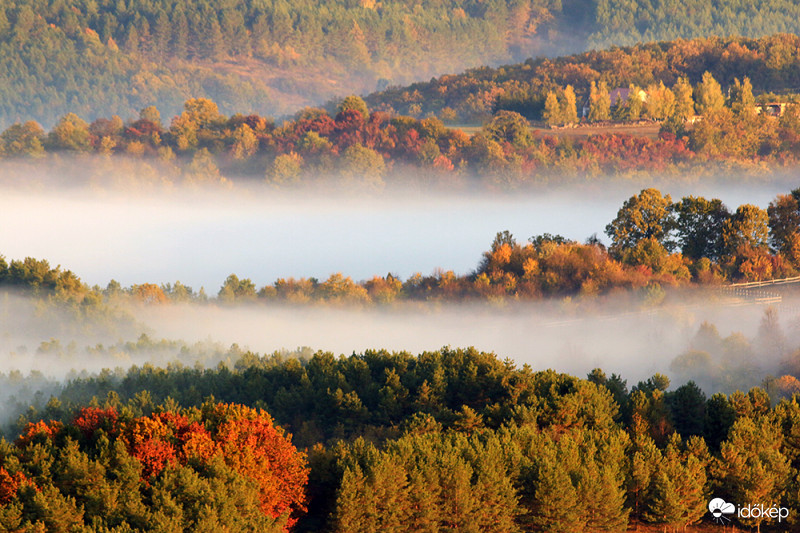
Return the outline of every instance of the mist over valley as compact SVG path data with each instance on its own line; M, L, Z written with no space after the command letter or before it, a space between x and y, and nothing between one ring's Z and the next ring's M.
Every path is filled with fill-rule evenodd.
M58 184L50 186L45 175L38 190L3 188L0 192L0 225L8 230L0 234L0 249L6 258L47 258L53 266L60 264L77 273L86 284L104 287L113 279L125 286L143 283L182 283L213 296L230 273L253 280L259 286L285 277L314 277L322 280L337 271L358 281L389 272L404 279L416 273L429 274L438 268L464 274L474 271L482 253L498 231L508 230L522 242L542 233L558 234L581 243L595 233L601 242L609 243L603 230L625 200L640 191L646 184L602 183L513 194L446 196L437 192L399 190L375 195L317 194L312 190L285 192L262 187L227 190L205 190L192 187L136 193L117 189L63 188ZM698 184L666 185L662 190L677 199L686 194L720 199L731 208L746 203L766 208L771 200L790 186L782 179L756 184L721 180Z

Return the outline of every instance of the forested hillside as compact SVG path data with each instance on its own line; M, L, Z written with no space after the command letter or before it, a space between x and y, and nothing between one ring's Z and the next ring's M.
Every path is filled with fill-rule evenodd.
M181 102L190 97L209 97L218 101L225 112L246 111L271 114L290 113L307 104L319 105L332 97L362 93L483 65L494 65L543 55L651 40L738 35L755 38L775 32L799 32L797 6L789 2L765 1L745 5L731 1L708 3L687 1L677 6L663 2L622 2L607 0L459 0L412 2L406 0L314 2L232 0L224 3L127 0L75 1L9 0L0 5L0 128L30 117L48 126L66 112L76 112L89 119L112 114L128 117L147 105L157 105L170 117L178 111ZM443 92L437 98L420 104L422 113L455 106L453 102L441 103ZM410 111L403 106L394 106L402 114ZM652 65L638 63L643 73Z
M467 530L476 524L479 531L574 531L623 532L631 528L679 529L709 520L708 503L711 497L797 509L800 468L800 339L796 331L782 326L775 309L767 308L755 335L721 331L707 322L693 328L683 350L660 362L678 383L658 372L630 387L624 376L595 369L585 379L514 362L473 348L444 348L415 354L377 349L343 355L307 349L263 355L240 348L139 336L137 341L96 343L96 331L127 317L124 311L180 310L192 305L252 311L255 303L342 305L388 304L405 299L438 303L479 296L499 305L552 294L565 309L594 302L602 292L639 289L627 303L655 307L666 297L661 284L719 286L727 278L760 279L797 272L800 190L778 196L766 210L744 204L731 213L720 201L687 196L676 202L653 188L628 199L605 229L613 244L607 249L594 239L582 245L554 235L534 236L523 246L506 231L498 234L474 273L459 277L450 272L399 280L390 275L359 283L335 274L325 281L282 279L257 291L254 282L231 275L213 299L182 284L88 287L73 273L38 259L0 261L0 312L4 341L18 331L42 332L30 324L60 322L65 340L77 332L93 340L86 348L52 337L30 352L23 345L4 355L10 366L30 360L52 369L106 361L118 369L72 375L62 383L36 372L0 371L0 399L6 440L0 440L0 529L15 531L146 531L225 530L357 532ZM781 524L762 518L741 518L738 524L777 532L796 525L798 517L791 511ZM533 362L546 350L528 330L522 333ZM171 362L122 368L122 363L154 359ZM400 326L411 306L392 316Z
M750 78L755 94L797 92L800 86L800 39L796 35L778 34L756 39L736 37L709 37L637 44L624 48L615 47L555 58L536 58L496 68L484 67L402 87L392 87L364 98L371 108L419 116L432 114L453 122L467 123L482 122L499 110L514 110L531 119L542 120L547 92L570 86L574 88L580 106L589 95L592 83L604 83L611 89L633 85L643 88L661 83L671 88L682 77L694 85L700 82L707 71L724 87L730 87L736 79Z
M493 0L485 2L455 0L417 3L403 0L347 2L299 2L238 0L227 2L121 1L103 0L96 2L11 0L0 5L0 126L28 117L49 125L60 115L73 110L91 119L112 113L128 116L145 106L157 104L171 117L187 96L216 98L227 112L246 110L272 114L291 112L307 103L320 103L336 95L373 90L380 79L382 84L407 82L463 67L524 57L534 50L538 31L561 13L559 2Z
M625 46L643 42L715 36L724 37L734 36L757 37L777 33L797 33L800 8L797 3L787 0L756 0L745 2L726 0L681 0L675 1L657 0L651 1L599 0L594 7L596 15L593 30L587 41L590 47Z
M681 77L670 88L662 83L647 85L647 93L633 84L627 89L632 96L612 107L607 84L592 85L588 116L580 121L592 123L596 133L576 138L570 135L578 119L578 102L572 86L558 87L540 95L497 99L515 110L501 109L473 136L434 117L421 119L370 110L362 98L350 96L340 101L333 114L319 108L306 108L281 125L257 114L224 116L215 101L191 98L167 126L157 108L148 106L127 122L118 116L96 119L90 124L74 113L65 114L48 133L35 121L14 124L0 134L0 159L5 160L3 182L32 185L45 167L64 184L91 184L99 187L185 184L226 186L259 184L285 190L307 186L372 193L409 187L443 191L535 189L546 185L597 181L598 177L651 182L654 176L678 182L721 175L759 179L794 170L800 161L800 108L792 97L778 103L756 99L750 78L736 79L725 89L707 72L696 85ZM563 131L541 129L535 132L522 113L541 112L549 124ZM650 138L617 132L616 125L637 125L642 119L652 131Z
M626 531L629 525L645 523L676 530L706 519L711 495L738 502L756 500L797 509L799 403L789 396L800 384L789 374L746 392L707 396L692 382L670 390L669 378L659 373L629 388L623 377L596 369L585 379L501 361L494 353L446 348L414 355L379 350L337 357L330 353L261 355L245 352L229 365L213 369L147 366L122 373L73 380L40 411L32 409L20 420L19 437L0 443L0 526L13 530L65 530L82 525L131 531L155 531L210 528L344 532L469 530L505 533L512 531ZM279 423L292 430L295 449L266 412L212 400L209 396L267 409ZM763 517L741 520L746 526L788 526L785 515L781 524ZM697 344L710 339L708 328L698 333Z

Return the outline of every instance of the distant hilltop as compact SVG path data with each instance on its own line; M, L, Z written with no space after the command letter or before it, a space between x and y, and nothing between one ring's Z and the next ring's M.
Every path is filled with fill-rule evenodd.
M127 117L146 106L155 105L170 116L179 112L183 101L190 97L213 98L227 114L242 110L278 116L349 94L363 94L481 65L497 65L521 60L657 40L705 38L715 35L741 35L752 39L780 32L800 33L800 6L785 2L683 1L680 9L671 11L659 3L613 0L545 0L533 2L494 0L446 0L439 2L400 0L319 1L299 2L237 0L221 4L207 0L101 0L85 3L44 3L32 0L6 0L0 10L0 128L31 117L47 127L69 111L89 119L116 114ZM419 104L421 113L441 107L436 98ZM586 71L574 70L568 83L588 79ZM683 55L694 56L693 45L684 45ZM635 66L646 70L651 65L647 57ZM624 71L631 66L621 63L611 69ZM777 50L766 52L772 57L780 57L780 43ZM682 55L671 59L680 64ZM487 102L472 102L479 108ZM413 113L417 108L397 111Z

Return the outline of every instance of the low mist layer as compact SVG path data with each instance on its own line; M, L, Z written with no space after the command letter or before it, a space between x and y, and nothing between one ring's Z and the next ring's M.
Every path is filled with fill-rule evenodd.
M593 313L569 312L569 304L559 310L546 305L523 305L506 308L449 305L406 312L398 311L383 312L317 308L303 309L283 307L249 308L184 307L159 309L140 317L158 337L179 338L191 341L212 338L224 344L235 343L264 354L283 348L305 346L346 354L372 349L404 350L416 353L445 346L471 346L509 358L519 365L527 364L537 370L549 368L580 376L598 367L617 373L634 382L658 373L670 374L670 364L674 358L691 347L692 340L704 322L715 324L722 338L738 332L750 339L757 338L764 315L765 306L726 307L710 305L672 306L655 310L621 313L616 309L611 313L597 312ZM780 365L779 354L759 354L753 363L763 371L751 377L755 386L765 374L774 374ZM781 327L789 336L788 345L800 344L800 317L794 312L781 317ZM708 381L701 376L689 376L698 381Z
M446 346L471 346L537 369L549 368L579 376L599 367L635 382L657 373L670 374L682 383L692 378L709 391L724 386L747 388L759 384L764 377L784 371L790 354L800 345L800 318L797 298L785 298L777 309L759 305L733 305L725 299L713 304L713 291L681 302L677 296L670 298L671 303L652 308L625 308L631 300L611 297L593 303L591 309L571 300L518 304L408 304L389 309L316 306L177 304L158 306L130 305L113 320L78 319L70 311L49 308L26 298L5 297L3 310L5 318L0 333L1 369L39 372L58 380L72 373L151 363L162 365L172 362L213 366L221 362L232 364L227 347L264 353L306 346L339 354L359 353L371 348L417 353ZM743 364L750 365L752 371L737 381L715 382L712 373L729 365L731 372ZM674 365L675 358L692 351L708 351L701 364L689 357ZM713 326L715 338L698 343L698 332Z
M213 294L231 272L252 279L259 287L281 277L316 277L323 280L336 271L358 280L390 272L405 278L416 272L428 274L438 267L463 274L474 270L483 252L498 231L509 230L523 242L530 236L551 232L581 242L594 233L604 240L603 229L626 199L640 190L640 183L627 186L588 186L569 191L542 192L511 197L503 195L484 197L467 195L450 198L407 191L379 197L321 196L305 191L281 194L269 189L206 192L191 188L137 195L128 192L51 189L27 191L5 188L0 195L0 226L14 229L0 234L0 252L7 258L40 257L73 270L88 284L104 286L113 278L125 286L141 283L181 283ZM728 206L749 203L765 207L776 194L788 190L784 184L777 182L759 186L712 184L664 188L675 196L690 194L721 198Z

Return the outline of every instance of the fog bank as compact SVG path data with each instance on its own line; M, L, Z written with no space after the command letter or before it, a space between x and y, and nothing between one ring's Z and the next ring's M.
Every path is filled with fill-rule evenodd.
M658 372L671 375L670 362L688 349L703 322L714 324L723 338L738 332L750 339L757 338L766 307L757 305L731 307L720 305L694 303L690 305L672 305L656 309L621 312L617 308L586 313L547 304L524 304L502 308L485 305L442 305L405 310L345 309L340 308L264 306L230 308L186 306L160 308L139 317L158 336L191 340L214 339L224 345L235 342L241 346L262 353L305 346L347 355L370 349L404 350L415 354L449 345L455 347L471 346L511 359L518 367L528 363L534 370L552 369L583 377L596 367L620 374L633 384ZM800 343L800 317L796 311L779 312L780 325L787 337L787 346L797 347ZM766 373L774 373L781 364L781 355L757 352L756 366L764 372L751 377L756 386Z
M170 193L136 194L108 191L49 189L35 191L0 188L0 253L10 260L33 256L74 271L87 283L104 287L113 278L125 286L143 283L166 284L178 280L196 290L203 286L208 294L215 294L230 273L253 280L259 288L281 277L315 277L321 280L338 271L358 281L390 272L404 279L416 272L428 274L438 267L461 274L473 271L498 231L510 230L520 242L546 232L581 241L594 234L607 241L603 232L625 200L642 189L641 183L626 185L597 185L514 195L464 195L449 197L413 192L368 196L316 196L304 191L283 194L263 188L206 192L197 189L175 190ZM764 208L777 193L788 192L788 184L776 183L751 187L714 185L661 188L676 199L685 194L720 197L732 210L742 203L754 203Z

